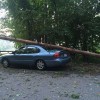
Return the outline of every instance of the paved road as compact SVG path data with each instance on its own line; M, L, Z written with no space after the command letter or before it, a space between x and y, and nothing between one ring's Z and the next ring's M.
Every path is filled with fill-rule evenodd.
M61 70L63 71L56 70L40 71L27 69L9 68L6 69L1 66L0 67L0 100L100 100L100 75L93 75L85 74L87 75L78 74L70 73L72 72Z

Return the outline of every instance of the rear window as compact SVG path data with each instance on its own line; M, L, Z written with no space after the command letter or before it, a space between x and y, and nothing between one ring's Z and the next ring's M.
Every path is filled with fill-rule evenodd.
M63 50L64 49L54 48L41 45L38 46L40 46L44 49L49 52L54 52Z
M49 52L55 52L60 50L54 49L52 50L46 50Z

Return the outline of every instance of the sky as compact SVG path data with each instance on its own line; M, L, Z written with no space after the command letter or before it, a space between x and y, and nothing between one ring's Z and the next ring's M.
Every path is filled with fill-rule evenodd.
M0 20L2 22L3 19L2 18L5 18L7 16L7 11L5 9L0 9ZM12 33L7 33L6 31L7 31L7 29L9 30L8 28L4 28L3 30L2 28L0 27L0 30L3 31L4 33L8 34L8 35ZM0 34L2 34L1 32ZM2 26L0 25L0 26Z
M4 40L0 40L0 51L11 51L15 50L14 43L9 41ZM7 13L8 12L4 9L0 9L0 20L2 20L2 18L5 18ZM2 29L4 31L7 29ZM7 33L8 35L10 34L8 33ZM2 0L0 0L0 1L1 1ZM0 28L0 30L1 30L1 29ZM2 33L1 32L1 34L2 34Z
M1 9L0 12L0 18L4 18L6 16L6 12L5 9Z

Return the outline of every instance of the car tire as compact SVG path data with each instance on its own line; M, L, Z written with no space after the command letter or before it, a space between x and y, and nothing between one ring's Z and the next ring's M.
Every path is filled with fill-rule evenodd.
M10 64L8 60L7 59L3 59L2 62L3 67L7 68L8 66L9 68Z
M46 67L46 65L44 61L42 60L37 60L35 66L36 64L36 68L39 70L44 70Z

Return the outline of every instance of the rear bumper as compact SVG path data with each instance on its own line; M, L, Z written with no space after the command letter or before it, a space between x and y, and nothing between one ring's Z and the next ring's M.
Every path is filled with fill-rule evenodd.
M67 64L67 63L71 61L71 57L68 57L63 59L61 58L56 59L54 60L47 60L45 61L48 68L49 67L54 67L63 66Z

